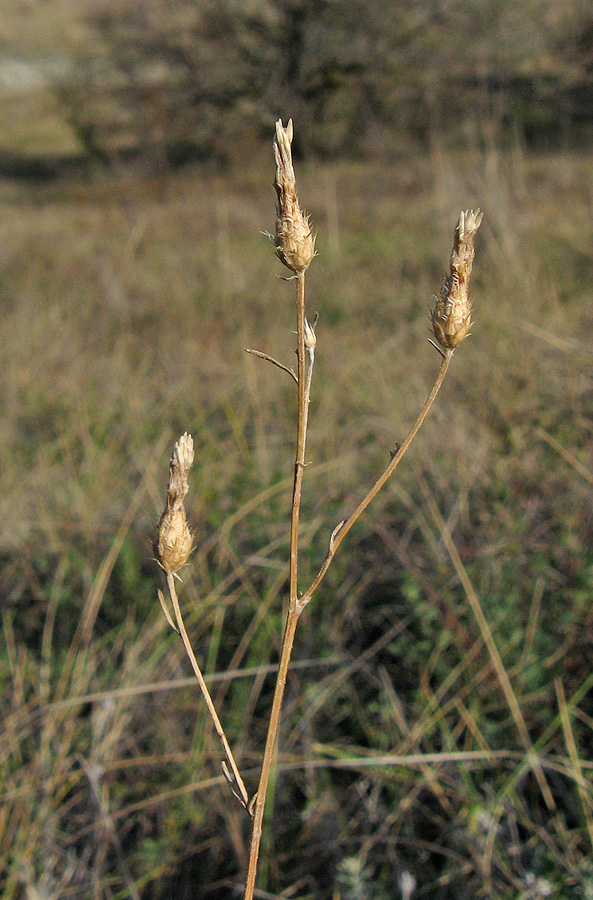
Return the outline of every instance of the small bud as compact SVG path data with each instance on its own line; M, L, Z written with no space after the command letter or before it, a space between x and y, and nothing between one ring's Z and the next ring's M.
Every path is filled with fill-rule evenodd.
M317 340L315 331L313 326L312 326L305 317L305 347L310 351L314 351L316 344Z
M315 255L315 238L312 234L308 217L301 211L296 193L296 183L292 159L291 145L293 136L292 120L289 120L287 127L283 128L282 121L278 119L274 143L274 151L277 169L274 184L277 194L276 227L274 241L277 255L282 262L296 274L304 273Z
M471 306L468 291L474 256L474 239L483 217L482 213L479 209L462 211L455 232L453 248L450 265L450 272L444 282L436 302L435 308L431 315L434 335L443 348L453 351L468 334L471 326Z
M193 541L191 533L187 524L184 506L184 499L188 491L188 479L189 471L194 459L193 442L191 435L185 433L174 446L170 463L166 505L159 521L155 543L155 549L159 563L166 572L175 573L185 564L191 552Z

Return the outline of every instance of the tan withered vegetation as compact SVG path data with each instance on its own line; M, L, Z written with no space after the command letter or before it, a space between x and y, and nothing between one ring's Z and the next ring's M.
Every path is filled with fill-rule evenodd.
M315 365L300 528L300 590L308 589L327 553L329 532L353 509L404 437L434 379L435 354L426 341L426 308L450 251L449 234L462 205L485 208L471 285L478 323L456 352L442 395L404 462L351 532L300 621L290 664L263 832L257 892L319 900L437 896L442 900L586 896L591 886L591 480L593 472L591 378L591 159L583 155L466 151L449 156L440 144L433 157L415 156L394 166L345 163L297 167L298 185L318 231L318 255L306 274L314 339L305 335L305 363L314 342ZM194 435L195 457L184 502L196 547L180 574L182 615L251 802L259 777L288 586L288 512L294 472L294 339L269 245L257 232L272 219L270 153L265 168L224 176L185 172L162 183L18 185L1 181L0 256L3 304L0 533L2 599L0 769L0 888L3 898L237 896L247 867L250 817L228 788L243 796L219 736L213 732L182 642L166 624L154 595L162 578L147 539L164 507L167 451L186 428ZM253 342L285 362L288 376L241 352ZM538 760L557 809L549 810L535 772ZM167 589L167 611L178 625Z

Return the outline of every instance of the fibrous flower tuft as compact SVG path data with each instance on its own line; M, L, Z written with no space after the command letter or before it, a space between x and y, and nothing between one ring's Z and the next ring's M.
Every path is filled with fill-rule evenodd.
M434 335L441 346L447 350L454 350L468 335L471 324L471 303L469 297L469 283L474 257L474 239L483 217L482 213L479 209L462 211L455 232L449 272L437 297L435 308L431 315Z
M296 192L296 182L292 159L292 149L293 127L291 119L284 129L281 119L277 121L274 143L274 151L276 163L276 173L274 183L277 195L276 222L274 242L277 255L284 265L296 274L301 274L307 269L315 254L315 238L311 231L309 219L300 208Z
M184 499L188 491L188 476L194 457L193 438L185 432L175 444L170 462L166 504L158 524L155 549L159 563L166 572L174 574L185 564L191 552L193 540L186 518Z

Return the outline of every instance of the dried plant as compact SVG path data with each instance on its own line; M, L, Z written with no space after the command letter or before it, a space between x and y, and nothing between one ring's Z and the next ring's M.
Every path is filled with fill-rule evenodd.
M174 447L170 463L170 471L166 503L158 525L155 549L159 563L165 572L175 574L188 560L192 547L192 536L187 523L184 505L184 500L189 488L188 478L194 455L192 437L185 432Z
M299 526L310 396L317 340L316 331L317 317L311 322L305 317L305 274L315 255L315 239L307 216L302 211L297 197L291 147L293 135L292 121L285 127L277 121L274 143L276 174L274 184L277 194L276 225L273 240L277 256L291 272L296 285L297 373L266 353L258 350L247 350L293 376L298 390L296 449L291 509L288 608L258 787L255 793L249 797L194 654L184 626L174 581L177 572L188 560L192 543L183 504L188 488L188 473L193 460L193 441L187 433L175 445L172 455L166 505L160 520L155 543L158 560L165 573L173 617L161 592L159 598L168 623L181 635L225 753L223 771L235 794L251 819L251 835L244 898L250 900L254 897L263 821L271 769L278 736L281 709L297 625L301 615L323 580L339 547L353 526L399 465L425 419L443 383L455 350L468 334L471 324L469 285L474 255L474 238L482 220L481 210L462 211L455 232L450 268L431 315L436 348L442 357L440 368L424 405L403 443L398 445L385 469L349 516L338 523L331 533L327 553L317 574L307 589L301 592L298 587ZM408 881L401 888L402 893L410 897L414 886Z
M170 463L166 504L158 524L155 546L158 561L166 576L166 581L175 621L172 617L162 592L158 592L159 600L168 624L180 634L218 735L222 743L226 759L223 765L223 771L236 796L244 806L248 806L248 795L207 686L202 674L184 625L175 586L174 577L182 566L186 563L192 548L192 537L186 519L184 500L189 488L188 476L194 458L193 439L188 433L184 433L174 447Z
M474 255L474 238L484 215L479 210L462 212L455 233L449 273L443 284L431 317L435 336L440 345L446 350L454 350L469 333L471 325L471 303L469 297L469 281L472 270Z
M274 151L276 163L276 174L274 184L277 194L277 208L275 238L276 253L281 261L296 274L304 273L310 264L315 254L315 239L311 232L308 216L303 213L300 207L296 193L296 182L292 160L293 125L291 119L285 129L280 120L276 124L276 134L274 144Z

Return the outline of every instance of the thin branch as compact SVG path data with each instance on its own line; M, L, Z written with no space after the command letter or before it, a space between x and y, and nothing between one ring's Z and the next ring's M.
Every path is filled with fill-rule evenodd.
M290 607L296 607L298 590L297 584L298 576L298 534L305 454L306 435L308 415L307 388L310 392L310 381L306 375L305 318L305 273L300 273L297 277L296 285L297 325L298 397L297 439L291 520L290 545L290 592L289 599Z
M440 356L444 359L446 358L445 353L439 345L431 338L429 338L428 341L431 346L436 349Z
M278 361L271 356L261 351L249 348L244 348L245 352L267 361L271 363L287 373L292 377L298 385L298 378L294 371Z
M586 467L571 453L556 439L542 428L538 427L535 432L553 449L589 483L593 485L593 473Z
M309 588L298 600L299 610L303 609L311 599L324 577L340 545L348 533L396 469L414 439L425 419L437 395L444 380L453 354L453 350L446 350L443 354L443 359L433 387L417 419L406 438L393 455L389 464L370 490L347 520L338 524L332 533L327 554L319 572Z
M185 649L197 679L217 734L222 744L228 766L227 771L223 765L223 773L234 788L233 792L247 811L249 808L249 797L217 713L209 691L192 648L183 620L174 582L173 575L167 571L167 585L177 624Z

